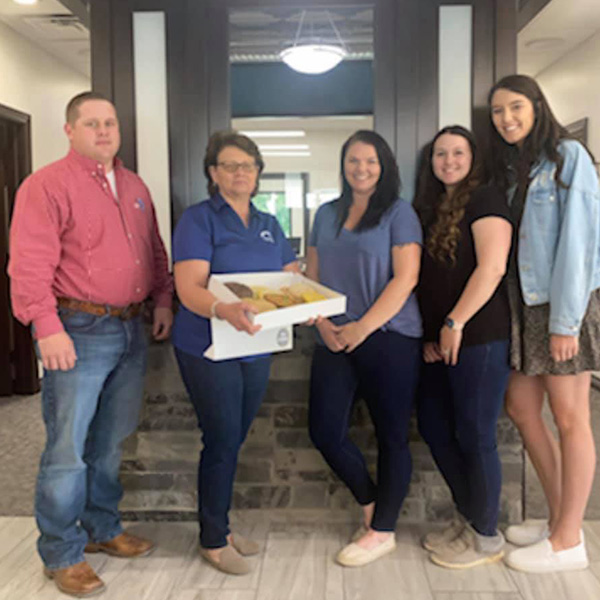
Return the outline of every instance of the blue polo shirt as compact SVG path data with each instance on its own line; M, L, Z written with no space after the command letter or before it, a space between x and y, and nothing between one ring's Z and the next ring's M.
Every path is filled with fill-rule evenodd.
M188 208L181 217L175 229L173 240L173 262L198 259L209 261L211 274L219 274L240 272L279 271L286 265L295 261L296 257L275 216L257 210L251 202L250 209L250 219L248 228L229 204L217 193L212 197ZM201 357L211 343L210 320L194 313L181 304L175 319L172 337L173 345L187 353Z
M333 317L332 321L339 325L360 319L376 301L393 276L392 247L413 243L422 245L422 228L414 210L408 202L398 199L382 216L378 225L365 231L355 232L344 228L340 230L337 210L339 199L322 205L316 213L308 245L317 248L319 281L326 286L348 296L346 314ZM422 336L422 324L416 297L413 291L409 296L401 310L380 328L384 331L391 331L417 338Z

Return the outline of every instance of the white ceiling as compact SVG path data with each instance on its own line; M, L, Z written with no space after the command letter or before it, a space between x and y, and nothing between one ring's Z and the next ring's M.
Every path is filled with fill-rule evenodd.
M565 55L587 39L600 31L600 0L551 0L547 6L525 27L518 33L518 72L535 76Z
M518 35L518 71L535 76L590 37L600 31L600 0L552 0ZM68 19L73 15L57 0L40 0L37 4L30 6L16 4L13 0L0 0L0 20L28 39L82 74L90 77L90 42L88 30L76 21ZM268 20L262 11L233 11L232 20L232 53L243 56L252 45L252 35L256 35L255 27L262 35L267 27L277 31L285 22L289 27L288 35L292 33L294 18L280 10L281 14L273 12ZM338 14L332 10L334 20L342 30L342 36L350 42L359 40L341 28L343 23L352 24L354 20L366 29L369 25L369 13L364 11L358 14ZM251 23L251 16L257 17L258 23ZM262 54L266 49L260 48Z
M36 5L20 5L11 0L0 0L0 20L27 39L72 68L89 77L91 72L90 57L90 39L89 32L58 0L40 0Z

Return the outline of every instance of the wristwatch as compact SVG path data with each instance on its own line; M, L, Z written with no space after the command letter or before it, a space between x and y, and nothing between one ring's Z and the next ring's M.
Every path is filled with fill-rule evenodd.
M464 323L460 323L449 317L444 318L444 325L448 327L450 329L456 331L462 331L464 327Z

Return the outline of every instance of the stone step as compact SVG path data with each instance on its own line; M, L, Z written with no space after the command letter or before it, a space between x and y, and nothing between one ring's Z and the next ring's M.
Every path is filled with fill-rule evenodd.
M313 343L308 328L298 328L294 351L273 356L271 377L264 401L240 453L232 503L235 509L275 511L339 511L356 510L356 502L346 488L333 474L311 442L308 432L308 406L310 359ZM154 344L150 350L144 404L139 431L126 442L121 473L125 493L121 507L129 517L165 519L196 519L196 483L198 458L202 445L194 411L180 378L172 348L167 344ZM451 515L452 505L448 489L436 468L428 449L419 436L413 416L409 435L413 466L413 477L402 511L402 519L415 521L448 519ZM504 415L498 424L498 440L504 471L504 485L502 501L502 519L512 523L521 518L523 454L519 435ZM376 440L366 404L359 400L352 411L350 435L364 455L375 478L377 454Z

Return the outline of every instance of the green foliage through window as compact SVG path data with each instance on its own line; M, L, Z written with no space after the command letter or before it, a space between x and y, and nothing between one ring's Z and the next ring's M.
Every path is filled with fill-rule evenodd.
M280 224L286 237L291 237L291 211L286 205L284 192L262 192L253 197L253 203L258 210L274 215Z

